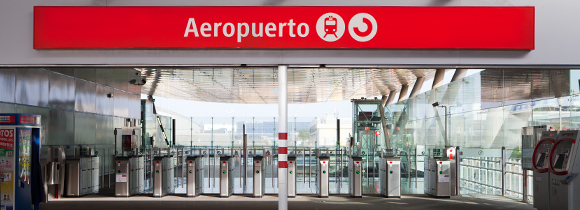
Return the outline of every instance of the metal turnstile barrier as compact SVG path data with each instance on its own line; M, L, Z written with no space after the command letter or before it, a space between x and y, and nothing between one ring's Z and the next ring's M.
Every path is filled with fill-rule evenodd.
M161 197L174 192L174 157L156 157L152 160L154 161L153 165L153 197Z
M153 196L156 197L161 197L167 194L168 193L164 190L163 183L163 178L164 170L163 172L164 157L155 157L153 160Z
M288 197L293 198L296 196L296 157L294 156L289 156L288 159Z
M358 156L353 156L350 161L349 164L349 171L350 175L349 177L350 183L350 187L349 194L353 197L358 198L362 198L362 165L363 161L362 157Z
M80 196L97 193L99 192L99 157L80 157L66 160L66 177L67 183L66 192L66 196Z
M391 198L401 198L401 159L398 157L382 157L380 164L380 173L379 175L380 179L381 193L384 197Z
M265 178L263 168L263 157L261 156L255 156L253 159L253 196L256 197L261 197L264 195L265 185Z
M425 165L425 178L424 180L428 183L425 183L425 194L438 198L450 198L450 162L448 158L444 158L430 157Z
M328 198L329 194L329 164L330 160L329 156L324 155L320 155L318 158L317 175L317 189L319 197L324 198Z
M129 177L130 173L130 158L128 157L117 157L115 160L115 196L120 197L128 197L132 195L130 189L130 181L131 181Z
M202 171L203 171L201 167L201 157L195 156L191 156L186 159L187 171L186 170L187 176L186 195L189 197L194 197L199 195L203 186L201 184L201 176L203 176Z
M145 185L145 176L144 172L145 168L144 166L145 164L145 160L143 156L135 156L130 158L130 172L129 176L130 182L130 188L131 194L138 194L143 193Z
M234 159L229 156L224 156L220 157L220 197L228 197L232 195L234 184L234 178L233 174L234 166L235 166Z

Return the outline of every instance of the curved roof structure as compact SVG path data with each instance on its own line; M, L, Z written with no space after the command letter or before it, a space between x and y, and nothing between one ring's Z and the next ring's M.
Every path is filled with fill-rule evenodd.
M278 84L277 67L219 67L213 68L198 67L194 68L137 68L145 81L142 90L142 94L171 98L199 101L227 103L266 104L274 104L278 102L277 95ZM355 98L380 96L398 92L403 85L413 85L418 77L433 78L436 69L369 69L347 68L290 68L288 70L288 103L311 103L347 100Z

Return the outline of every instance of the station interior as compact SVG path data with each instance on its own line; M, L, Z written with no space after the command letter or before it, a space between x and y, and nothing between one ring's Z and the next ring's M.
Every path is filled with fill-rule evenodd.
M18 178L2 174L2 202L9 200L6 196L8 183L26 190L33 195L19 201L38 209L237 209L277 209L279 192L280 116L223 116L225 110L209 109L205 115L191 116L181 114L183 107L156 105L163 99L185 100L221 104L245 104L258 107L279 104L281 77L287 86L287 103L307 105L332 102L343 103L352 108L350 116L336 114L335 110L320 110L318 115L309 117L293 116L294 109L287 115L287 175L287 191L289 209L565 209L578 205L573 190L579 182L572 182L580 169L575 167L577 148L575 144L580 138L580 70L569 69L517 68L390 68L386 66L261 66L242 65L236 66L70 67L0 68L0 116L0 132L14 132L18 159L10 160L11 152L2 149L2 164L13 164L19 169Z

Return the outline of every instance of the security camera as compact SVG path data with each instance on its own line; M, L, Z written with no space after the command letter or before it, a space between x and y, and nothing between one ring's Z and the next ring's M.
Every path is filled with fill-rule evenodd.
M438 104L440 103L436 102L431 105L434 107L436 107L440 105Z

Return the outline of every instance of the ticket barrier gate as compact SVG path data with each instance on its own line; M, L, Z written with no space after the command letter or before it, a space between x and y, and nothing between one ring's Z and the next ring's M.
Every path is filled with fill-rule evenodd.
M550 184L550 209L557 210L567 210L580 209L580 181L575 179L580 172L580 155L576 154L580 152L579 143L577 143L580 139L580 131L561 131L558 136L558 139L553 146L549 155Z
M424 180L428 183L425 183L425 194L438 198L450 198L450 162L448 158L438 157L430 157L425 164L425 176Z
M77 197L89 194L94 194L99 192L99 157L95 156L96 157L85 157L73 158L66 160L66 178L67 182L66 187L66 196L73 197Z
M550 190L550 182L549 161L551 150L553 146L556 141L558 132L556 131L544 131L541 135L541 139L536 146L532 157L533 163L533 189L534 195L533 197L534 201L533 205L536 209L541 210L550 210L550 198L549 194Z
M145 157L143 156L132 156L130 159L130 174L129 178L131 181L129 186L132 193L133 194L139 194L144 192L145 186Z
M224 156L220 157L220 197L228 197L232 195L234 184L234 178L233 174L234 166L235 166L234 159L229 156Z
M296 195L296 157L294 156L288 156L288 197L290 198L294 198Z
M201 191L202 186L201 179L203 170L201 166L201 160L202 158L198 156L191 156L186 158L187 172L186 170L187 176L186 195L189 197L194 197L199 195Z
M154 161L153 166L153 197L162 197L170 193L173 193L174 189L174 168L173 157L156 157L152 160Z
M132 180L131 181L129 177L130 173L130 158L128 157L117 157L115 160L115 196L120 197L128 197L132 195L133 195L130 189L130 185Z
M317 174L317 189L319 197L324 198L328 198L329 194L329 163L330 159L329 156L325 155L319 155L318 159Z
M253 157L253 196L256 197L260 198L264 195L265 187L265 178L263 170L263 156L257 156Z
M400 157L382 157L380 163L380 170L379 174L380 180L381 193L384 197L391 198L401 198L401 161Z
M349 164L349 169L350 177L349 175L350 183L349 190L351 197L360 198L362 198L362 165L363 161L362 157L358 156L352 156L350 161Z

